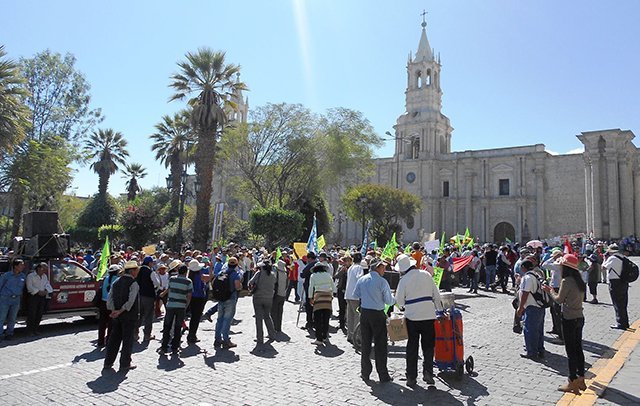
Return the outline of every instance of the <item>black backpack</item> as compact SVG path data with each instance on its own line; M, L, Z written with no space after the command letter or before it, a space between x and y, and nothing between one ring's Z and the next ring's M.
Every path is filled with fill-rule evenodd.
M212 280L211 285L210 294L212 299L221 302L225 301L230 299L234 291L231 288L231 280L230 275L226 272L221 272Z
M639 268L635 263L625 256L618 256L617 257L622 260L623 265L621 274L617 276L619 276L621 280L627 283L631 283L637 280L639 276Z
M544 283L544 278L540 277L533 272L530 271L526 273L536 278L538 285L536 291L531 293L537 304L543 308L547 308L551 306L553 302L553 300L549 294L549 293L545 291L542 287Z

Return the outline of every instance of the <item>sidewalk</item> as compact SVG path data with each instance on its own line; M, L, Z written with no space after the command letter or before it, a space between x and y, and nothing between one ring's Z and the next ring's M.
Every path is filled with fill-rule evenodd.
M599 399L596 403L598 405L608 405L612 404L621 405L636 405L640 404L640 348L637 344L635 348L631 353L626 360L623 366L613 379L604 392L604 397Z

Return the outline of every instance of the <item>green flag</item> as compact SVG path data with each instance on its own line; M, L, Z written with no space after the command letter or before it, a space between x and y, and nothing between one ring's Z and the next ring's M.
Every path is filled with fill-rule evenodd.
M101 254L100 262L98 268L97 277L96 275L97 280L101 279L104 274L107 270L110 256L109 240L107 235Z
M404 250L404 254L408 254L407 255L411 254L411 246L409 245L407 245Z
M472 237L471 239L467 245L468 248L471 249L473 248L474 244L474 240Z
M506 242L510 244L513 242L507 237L505 237Z
M443 251L444 253L445 239L445 232L443 231L441 238L441 240L439 250L439 255L442 255Z
M443 275L443 269L439 267L434 267L433 282L434 280L435 285L439 288L440 283Z
M470 238L470 232L468 227L467 226L464 236L464 241L468 241L466 240Z
M278 247L276 251L276 255L275 260L276 264L278 262L282 255L282 253L280 247Z

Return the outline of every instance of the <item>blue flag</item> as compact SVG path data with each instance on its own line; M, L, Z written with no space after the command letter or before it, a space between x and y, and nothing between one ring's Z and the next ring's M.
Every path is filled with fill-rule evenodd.
M370 223L368 223L367 226L365 233L363 237L363 241L361 249L361 253L362 257L366 256L368 245L368 238Z
M317 254L318 249L317 244L317 234L316 217L314 213L313 225L308 239L307 246L307 251L310 252Z

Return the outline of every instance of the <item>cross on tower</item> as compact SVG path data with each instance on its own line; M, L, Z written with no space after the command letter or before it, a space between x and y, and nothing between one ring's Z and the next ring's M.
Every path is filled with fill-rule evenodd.
M423 12L421 14L423 18L423 22L426 22L425 18L428 13L429 12L425 12L427 11L423 9Z

